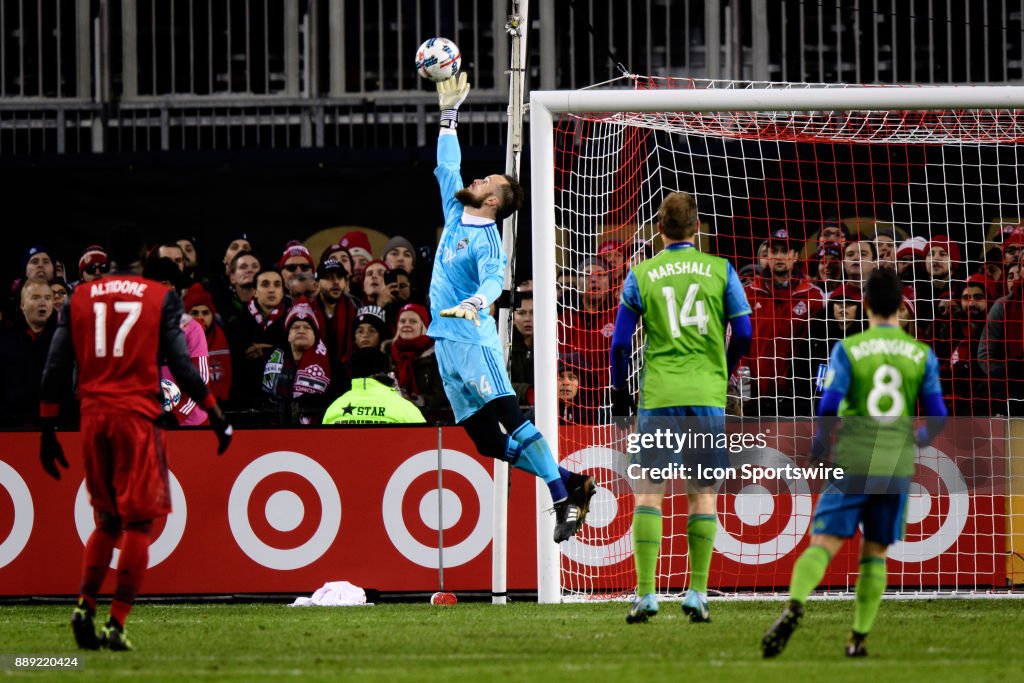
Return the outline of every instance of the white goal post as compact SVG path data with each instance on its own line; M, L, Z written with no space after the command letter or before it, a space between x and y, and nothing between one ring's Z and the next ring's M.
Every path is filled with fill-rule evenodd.
M530 140L534 302L536 425L549 441L556 458L560 462L558 394L558 314L554 302L558 299L556 249L559 227L556 221L556 174L555 119L567 114L627 113L800 112L849 112L949 110L1024 110L1024 86L917 86L911 87L845 86L827 87L772 88L768 87L645 90L601 89L574 91L532 91L529 112ZM558 546L546 535L538 537L538 602L555 603L562 602L562 560ZM543 486L537 488L543 509L546 493Z

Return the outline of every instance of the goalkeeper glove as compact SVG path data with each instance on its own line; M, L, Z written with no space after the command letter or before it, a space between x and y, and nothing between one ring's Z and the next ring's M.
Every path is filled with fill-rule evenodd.
M216 435L218 440L218 447L217 454L222 455L227 449L231 441L233 433L233 427L227 420L219 405L215 405L212 409L208 411L210 424Z
M465 73L461 73L456 76L436 84L439 100L439 105L441 112L441 119L440 123L443 128L455 129L457 127L458 109L465 100L469 93L471 88Z
M41 436L40 459L44 470L55 479L60 481L61 475L58 464L66 470L69 466L62 448L56 436L56 425L54 419L43 418L41 428Z
M441 317L461 318L472 321L478 327L480 326L479 311L485 306L486 302L480 297L475 295L466 299L456 306L441 311Z

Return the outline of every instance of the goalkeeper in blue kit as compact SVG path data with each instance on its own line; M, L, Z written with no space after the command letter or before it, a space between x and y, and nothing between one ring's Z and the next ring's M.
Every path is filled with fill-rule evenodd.
M554 542L567 541L582 527L595 486L594 479L558 466L544 437L520 410L507 373L494 319L489 314L489 306L502 294L506 261L496 223L514 214L522 205L524 196L519 184L512 176L494 174L464 186L461 176L461 152L457 137L458 110L471 89L465 73L437 84L441 114L435 174L439 183L445 222L435 258L429 292L432 320L427 334L436 340L435 351L444 387L458 423L465 429L482 455L500 459L543 479L550 490L556 516Z

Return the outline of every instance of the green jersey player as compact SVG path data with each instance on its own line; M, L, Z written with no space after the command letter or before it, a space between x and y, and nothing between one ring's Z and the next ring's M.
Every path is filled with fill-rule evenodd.
M812 455L817 458L828 458L830 449L836 465L845 471L842 479L829 484L820 497L813 521L811 543L795 563L790 586L790 600L784 612L761 640L764 658L780 655L803 615L805 600L822 579L832 557L862 526L863 538L856 590L853 630L844 652L850 657L866 656L865 640L877 614L886 585L886 555L888 546L902 538L907 495L914 470L914 445L925 446L943 429L946 413L941 392L937 359L929 347L900 330L897 315L903 288L895 271L880 269L873 272L864 289L870 329L837 342L832 353L819 408L820 424L813 442ZM930 416L924 426L913 432L914 412L919 399L923 414ZM831 430L838 417L842 419L835 447L831 449Z
M634 407L626 382L633 332L642 318L646 337L637 431L642 437L666 429L678 434L691 430L715 439L724 432L724 411L728 378L751 342L750 308L734 268L724 259L700 252L693 242L700 225L694 198L685 191L669 194L659 209L657 225L665 246L663 251L631 269L624 283L612 341L613 410L616 416L631 415ZM708 574L717 526L716 481L700 475L698 469L728 466L725 450L712 446L703 450L693 449L683 455L667 449L652 449L636 454L631 471L639 473L634 482L636 502L633 525L634 557L638 581L636 598L627 615L627 623L644 622L659 611L655 593L655 573L662 536L662 505L668 472L686 479L688 503L687 539L690 565L690 584L682 609L694 623L710 621L707 603ZM726 350L726 323L731 325L731 340Z

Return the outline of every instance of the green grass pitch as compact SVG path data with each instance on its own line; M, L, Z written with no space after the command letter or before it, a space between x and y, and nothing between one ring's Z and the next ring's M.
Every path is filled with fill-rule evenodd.
M782 602L712 602L712 624L689 624L676 603L663 603L661 614L644 625L625 624L626 603L578 604L550 606L522 603L499 607L479 603L436 608L427 604L392 604L352 608L293 608L270 604L139 604L130 619L128 633L137 650L128 653L78 652L71 643L70 606L0 606L0 654L84 655L84 672L0 672L0 676L38 680L169 680L385 680L390 682L434 680L625 681L804 681L994 681L1024 680L1023 604L1015 600L885 601L869 642L869 658L849 661L841 655L852 617L851 601L811 601L804 621L784 654L775 661L762 661L758 647L761 634L780 612Z

